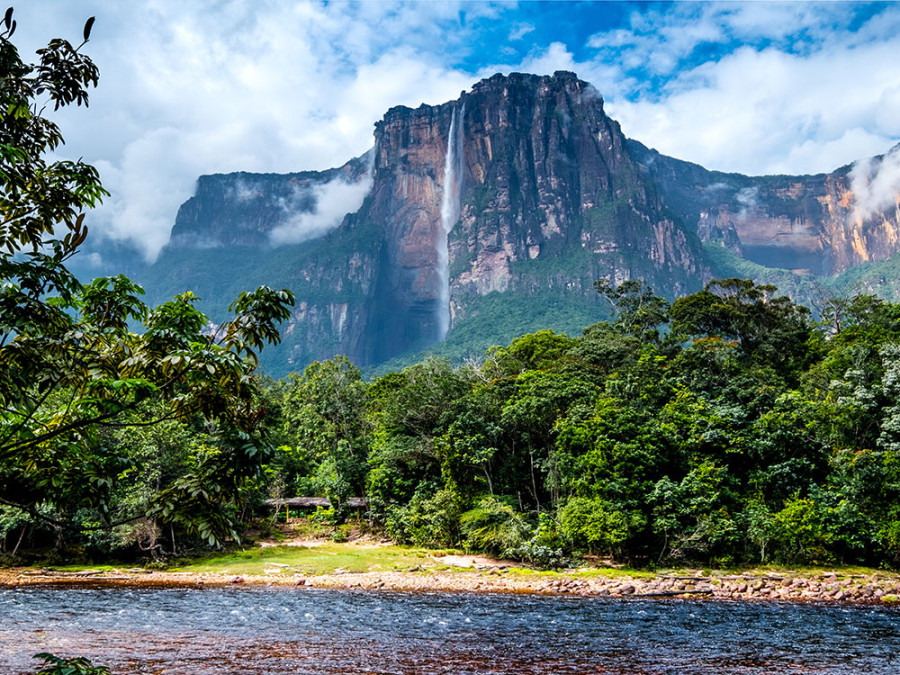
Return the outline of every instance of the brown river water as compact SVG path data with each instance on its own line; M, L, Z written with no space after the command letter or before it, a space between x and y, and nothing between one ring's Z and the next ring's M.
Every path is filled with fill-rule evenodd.
M47 651L60 656L85 656L115 673L199 674L374 673L394 674L597 673L671 674L682 673L900 673L900 608L875 605L626 599L498 594L404 593L292 588L65 588L34 586L0 589L0 674L36 673L35 653Z

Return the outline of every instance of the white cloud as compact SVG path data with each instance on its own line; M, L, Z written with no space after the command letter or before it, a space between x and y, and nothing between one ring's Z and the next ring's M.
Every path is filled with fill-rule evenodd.
M167 239L179 205L192 194L198 175L234 171L287 172L335 167L371 148L373 124L390 106L451 101L481 77L497 72L573 70L596 86L625 133L665 153L714 168L748 173L821 172L885 151L900 138L900 6L887 5L853 31L845 29L857 8L853 3L675 3L642 7L617 28L591 36L587 53L583 45L537 42L533 12L525 22L511 3L385 1L353 3L284 0L190 3L168 0L116 4L101 0L35 0L16 9L18 45L31 52L56 34L79 39L85 18L97 15L93 38L86 48L101 69L101 83L88 110L63 110L58 116L68 144L63 153L97 164L112 198L90 218L93 235L136 241L151 260ZM504 59L504 47L530 45L526 58L488 66L483 63ZM485 48L480 31L499 27L510 43Z
M313 211L296 213L297 204L306 199L308 193L297 194L295 199L285 201L281 206L287 216L287 221L273 229L270 234L270 240L273 245L297 244L318 237L339 226L345 215L358 211L372 186L372 174L368 173L362 180L353 183L340 178L314 187L311 192L317 204Z
M885 152L900 136L900 71L896 67L894 54L900 53L900 32L890 32L890 27L900 27L900 10L891 7L865 23L856 34L835 30L829 21L848 8L843 4L809 5L801 3L685 3L683 11L701 12L696 18L701 24L715 17L728 36L768 37L763 46L739 46L717 59L686 66L684 59L712 33L698 29L693 39L673 47L663 39L671 33L669 24L635 33L632 39L616 34L615 42L632 45L622 57L650 67L650 75L661 74L647 50L657 50L682 63L677 73L665 79L660 91L639 96L622 89L604 90L610 114L621 122L625 133L667 154L697 162L709 168L747 173L822 173L864 157ZM788 31L802 35L800 49L786 37ZM604 63L609 51L603 45L597 59ZM673 22L677 17L658 15L658 20ZM592 44L601 45L603 35L592 38Z
M513 68L500 66L485 69L485 75L488 71L495 72L504 72L519 71L546 75L560 70L575 71L578 66L572 54L564 44L559 42L553 42L544 50L536 50L531 53L520 63Z
M515 23L513 26L509 34L508 39L511 41L517 41L522 39L527 35L535 30L535 25L528 23Z
M894 148L880 159L870 159L857 162L851 171L851 188L854 194L854 204L853 217L859 220L865 220L875 213L891 208L900 209L900 146Z
M104 206L91 214L92 235L134 240L152 260L168 238L179 205L192 194L198 175L236 171L285 172L331 168L367 151L372 145L373 125L389 107L399 104L441 103L457 96L476 79L442 64L442 49L466 49L467 29L459 24L460 3L334 3L276 0L266 3L239 2L199 4L162 0L120 8L97 0L40 0L16 12L23 38L35 48L57 34L79 36L85 18L97 15L92 41L85 49L100 67L101 84L91 95L90 110L64 110L58 117L68 142L63 154L80 156L99 167L105 186L113 193ZM466 6L469 17L490 19L498 10L493 5Z

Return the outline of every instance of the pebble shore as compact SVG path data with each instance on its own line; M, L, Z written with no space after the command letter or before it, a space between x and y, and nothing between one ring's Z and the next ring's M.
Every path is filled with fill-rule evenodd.
M268 574L256 575L157 572L140 569L62 573L49 570L0 570L0 586L63 585L180 586L222 586L236 584L290 587L361 589L376 591L440 592L497 592L608 597L619 598L650 597L660 598L671 597L723 600L888 603L900 600L900 576L884 574L846 575L836 572L807 575L778 574L694 575L661 575L654 577L606 576L588 573L524 574L513 567L498 566L479 570L437 570L426 568L403 571L355 573L338 571L333 574L306 576L294 571L274 567Z

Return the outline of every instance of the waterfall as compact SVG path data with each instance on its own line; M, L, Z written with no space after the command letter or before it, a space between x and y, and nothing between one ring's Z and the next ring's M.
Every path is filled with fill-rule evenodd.
M463 169L463 134L461 130L465 109L464 103L458 117L455 107L452 113L446 151L440 215L441 215L441 229L437 235L436 247L437 255L437 273L440 285L438 315L438 339L442 341L445 339L450 327L450 299L449 250L448 240L449 234L459 218L461 205L460 200Z

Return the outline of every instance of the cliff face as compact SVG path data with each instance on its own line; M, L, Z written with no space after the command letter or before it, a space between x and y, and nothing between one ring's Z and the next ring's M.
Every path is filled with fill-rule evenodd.
M637 276L645 279L662 293L676 295L696 287L705 273L697 240L670 219L650 182L644 177L630 155L618 124L604 114L602 98L593 87L569 73L557 73L553 78L524 75L496 76L478 84L462 100L466 107L464 131L465 168L462 216L451 237L451 259L454 265L451 297L454 318L463 318L467 311L467 296L498 291L529 295L549 283L592 298L594 280L605 276L620 281Z
M313 171L287 174L253 174L245 172L202 176L198 179L195 195L180 206L167 248L215 248L225 246L241 246L264 247L272 244L271 236L273 232L288 225L296 218L316 211L320 191L327 186L339 183L351 184L360 181L367 171L367 160L363 157L351 160L339 168L318 172ZM314 238L323 232L311 232L309 238Z
M603 317L604 309L592 287L595 280L641 278L669 298L699 289L711 274L701 242L714 243L763 265L831 276L862 261L887 258L900 248L897 210L857 220L848 168L828 175L753 177L715 172L664 156L624 137L617 123L606 116L599 92L569 72L548 77L517 74L490 77L445 105L392 108L375 127L375 149L335 170L284 175L231 174L201 177L196 195L181 207L169 245L147 277L153 300L190 288L211 301L205 308L215 318L240 291L263 283L293 289L299 302L283 331L285 344L263 356L270 371L278 374L342 352L361 365L372 365L470 332L475 350L542 326L572 330Z
M373 359L378 360L442 338L441 313L448 310L452 326L472 312L473 298L495 292L528 295L552 285L592 300L592 282L604 275L619 281L640 275L669 296L697 287L704 272L698 241L668 218L658 197L629 154L619 126L605 115L598 91L568 72L549 77L526 75L496 76L482 82L456 101L439 106L391 109L375 127L374 189L357 217L383 233L384 245L379 284L374 299L374 315L392 317L387 328L376 332Z
M860 215L848 166L831 173L808 176L773 176L753 177L709 171L697 165L670 158L648 149L636 141L629 141L629 145L645 174L657 185L664 200L687 225L695 227L701 239L718 243L748 259L768 267L778 267L820 276L835 276L860 263L887 259L900 250L900 210L896 208Z

